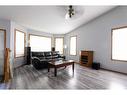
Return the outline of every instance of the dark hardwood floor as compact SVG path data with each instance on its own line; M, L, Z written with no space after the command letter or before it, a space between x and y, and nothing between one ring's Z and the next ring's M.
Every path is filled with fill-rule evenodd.
M92 89L126 89L127 87L127 75L122 74L109 71L103 70L95 70L75 64L75 73L73 78L72 71L72 66L69 66L65 69L61 68L58 70L58 74L57 77L54 77L54 71L52 68L50 72L48 72L46 68L46 70L41 70L39 71L32 67L33 66L28 65L15 69L14 73L14 77L12 81L9 84L9 89L66 89L85 89L83 90Z

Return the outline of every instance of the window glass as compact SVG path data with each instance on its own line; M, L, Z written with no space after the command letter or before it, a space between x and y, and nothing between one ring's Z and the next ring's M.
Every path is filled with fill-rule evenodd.
M112 59L116 60L120 60L127 61L127 28L122 28L118 29L113 29L112 32Z
M63 55L63 38L55 38L55 51L59 51L61 55L62 53Z
M16 30L15 33L15 41L16 41L15 45L15 49L16 53L15 51L16 57L24 56L24 52L25 42L25 33L22 32L18 30Z
M71 37L70 42L70 55L76 55L76 36L72 36L74 37Z
M30 35L30 41L31 51L51 51L51 38L50 37L46 37L40 36Z

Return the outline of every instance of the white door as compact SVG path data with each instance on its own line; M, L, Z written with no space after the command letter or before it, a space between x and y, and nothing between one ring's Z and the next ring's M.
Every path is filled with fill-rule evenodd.
M4 65L4 61L5 57L4 59L5 51L5 31L4 30L0 30L0 75L3 75Z

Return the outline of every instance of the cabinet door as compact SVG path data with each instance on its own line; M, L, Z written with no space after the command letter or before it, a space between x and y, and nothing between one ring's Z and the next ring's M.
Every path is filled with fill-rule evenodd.
M4 66L5 56L5 31L4 30L0 30L0 75L3 75Z

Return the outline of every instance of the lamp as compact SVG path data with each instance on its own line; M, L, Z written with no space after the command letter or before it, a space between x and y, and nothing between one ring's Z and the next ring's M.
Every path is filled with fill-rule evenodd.
M68 11L65 16L66 19L71 18L72 18L72 17L74 14L74 10L72 6L73 5L70 5Z

